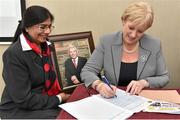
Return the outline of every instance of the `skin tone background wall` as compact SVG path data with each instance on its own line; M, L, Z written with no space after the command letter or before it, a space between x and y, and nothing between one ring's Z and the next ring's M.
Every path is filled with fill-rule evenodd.
M28 7L32 5L40 5L45 7L49 9L55 18L54 24L55 28L51 34L58 34L78 32L85 31L92 31L94 42L96 46L99 41L99 37L105 34L115 32L121 30L122 27L121 18L120 18L123 12L127 5L138 0L26 0L26 6ZM180 23L179 25L180 17L180 0L145 0L152 5L154 10L155 16L154 22L151 28L145 32L155 37L160 39L162 43L162 47L164 55L166 61L170 76L170 83L165 87L170 88L179 88L180 86L180 45ZM0 59L2 62L2 55L5 50L9 45L0 45ZM3 78L0 75L0 94L4 86ZM0 66L0 73L2 73L2 68L3 66L1 61Z

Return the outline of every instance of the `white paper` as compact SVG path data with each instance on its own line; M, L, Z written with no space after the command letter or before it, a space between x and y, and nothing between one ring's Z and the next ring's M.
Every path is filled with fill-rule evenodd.
M67 103L60 105L59 106L76 118L79 119L109 119L107 120L114 119L119 119L117 120L125 119L131 116L133 113L129 111L114 105L102 99L95 96L91 96L81 100L73 102Z
M120 120L121 119L125 119L131 116L133 113L138 112L144 109L147 105L146 103L147 103L149 99L144 98L140 96L135 95L131 95L122 90L118 89L116 93L117 97L112 98L108 99L101 97L101 95L100 94L91 96L81 100L73 102L62 104L58 106L60 107L76 118L79 119L116 119Z
M112 98L108 99L101 97L102 96L98 94L97 96L115 105L128 110L132 111L134 113L139 112L148 106L147 105L146 103L150 100L148 99L140 96L134 95L130 95L130 94L125 92L125 91L118 89L117 88L116 93L117 97Z

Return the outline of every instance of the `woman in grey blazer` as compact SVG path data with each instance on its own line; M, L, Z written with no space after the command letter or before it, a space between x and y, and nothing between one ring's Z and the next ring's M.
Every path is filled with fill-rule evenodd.
M147 87L154 88L159 88L163 87L168 83L169 79L168 73L162 53L160 41L144 33L147 29L151 27L153 20L154 15L150 5L144 2L137 2L128 6L128 7L123 14L121 18L123 24L123 28L122 32L119 32L108 35L102 37L99 44L82 70L81 75L82 79L85 83L86 86L90 86L99 92L103 96L107 98L115 96L116 86L127 86L126 91L132 94L139 94L142 89ZM98 76L102 69L103 69L105 75L109 81L113 89L112 91Z

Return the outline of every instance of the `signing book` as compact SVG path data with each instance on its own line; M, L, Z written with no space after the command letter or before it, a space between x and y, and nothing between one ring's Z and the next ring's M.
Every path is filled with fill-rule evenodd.
M135 95L131 95L122 90L118 89L117 89L116 93L117 97L112 98L108 99L101 97L100 94L91 96L78 101L66 103L58 106L60 107L76 118L79 119L119 119L117 120L129 118L133 113L139 112L145 108L147 104L146 103L150 100L143 97Z

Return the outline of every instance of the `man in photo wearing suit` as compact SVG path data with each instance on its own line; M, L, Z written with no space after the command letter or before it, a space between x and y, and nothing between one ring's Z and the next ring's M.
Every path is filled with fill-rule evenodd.
M67 78L67 82L68 86L81 83L82 82L80 76L80 74L81 70L87 61L88 60L84 57L82 57L78 56L78 50L76 46L70 45L68 49L68 51L70 58L68 58L65 62L65 77Z

